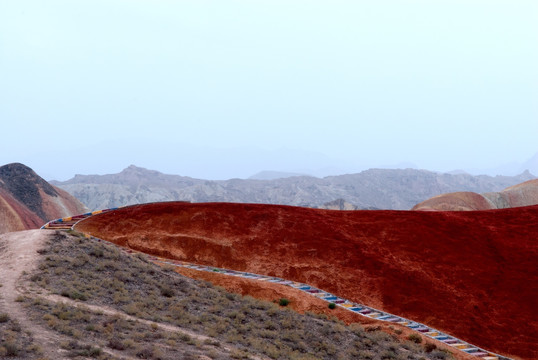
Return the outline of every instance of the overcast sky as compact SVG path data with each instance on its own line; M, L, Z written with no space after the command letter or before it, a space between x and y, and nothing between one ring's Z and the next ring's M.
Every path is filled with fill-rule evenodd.
M214 179L246 177L262 170L356 172L369 167L414 166L431 170L486 169L515 161L523 162L538 152L538 0L493 0L269 1L64 0L0 0L0 164L23 162L47 179L65 180L78 174L100 174L117 172L132 164L168 173Z

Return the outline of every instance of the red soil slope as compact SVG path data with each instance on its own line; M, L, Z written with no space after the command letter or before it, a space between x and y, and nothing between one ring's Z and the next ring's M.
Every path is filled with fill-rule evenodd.
M534 205L538 204L538 179L534 179L505 189L499 192L479 194L472 192L459 192L443 194L424 201L414 206L412 210L433 211L463 211L478 210L499 209Z
M41 218L30 210L23 204L18 201L5 190L0 188L0 234L15 231L20 231L39 227L44 224Z
M276 276L308 283L347 298L425 323L475 344L505 355L529 359L538 357L536 334L538 334L538 262L538 206L500 210L463 212L371 211L336 211L265 205L214 203L193 204L172 202L134 206L91 217L78 224L75 229L145 252L177 259Z
M72 215L83 213L87 211L86 207L75 198L66 192L49 184L32 170L24 165L15 163L6 165L0 167L0 234L8 232L39 228L46 222L50 220Z

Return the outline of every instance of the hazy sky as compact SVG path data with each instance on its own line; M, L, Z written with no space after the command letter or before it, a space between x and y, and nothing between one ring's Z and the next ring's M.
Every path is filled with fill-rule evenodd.
M515 161L525 161L538 151L538 0L489 0L269 1L64 0L0 0L0 164L22 161L47 179L65 180L76 173L95 174L117 172L131 164L174 174L216 179L246 177L262 170L304 171L331 168L335 171L357 172L368 167L415 165L429 170L484 169Z

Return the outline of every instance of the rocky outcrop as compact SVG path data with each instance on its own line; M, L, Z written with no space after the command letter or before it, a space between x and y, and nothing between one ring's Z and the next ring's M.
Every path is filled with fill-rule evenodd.
M85 212L87 208L78 200L64 190L54 187L36 174L32 169L22 164L14 163L0 167L0 233L38 228L49 220Z

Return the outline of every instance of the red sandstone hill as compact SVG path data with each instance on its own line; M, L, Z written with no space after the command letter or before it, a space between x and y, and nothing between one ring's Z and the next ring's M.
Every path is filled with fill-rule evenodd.
M457 192L444 194L430 198L414 206L411 210L434 211L465 211L478 210L499 209L534 205L538 204L538 179L534 179L514 186L509 187L499 192L494 192L479 194L472 192Z
M83 213L88 210L83 204L65 191L51 185L39 176L30 168L22 164L14 163L0 167L0 234L15 231L38 228L49 220L71 215Z
M193 262L270 275L308 283L347 298L425 323L487 349L518 358L538 358L536 335L538 331L538 265L538 206L486 211L458 212L382 211L335 211L272 205L213 203L198 204L172 202L132 206L91 217L79 223L75 229L148 253Z

